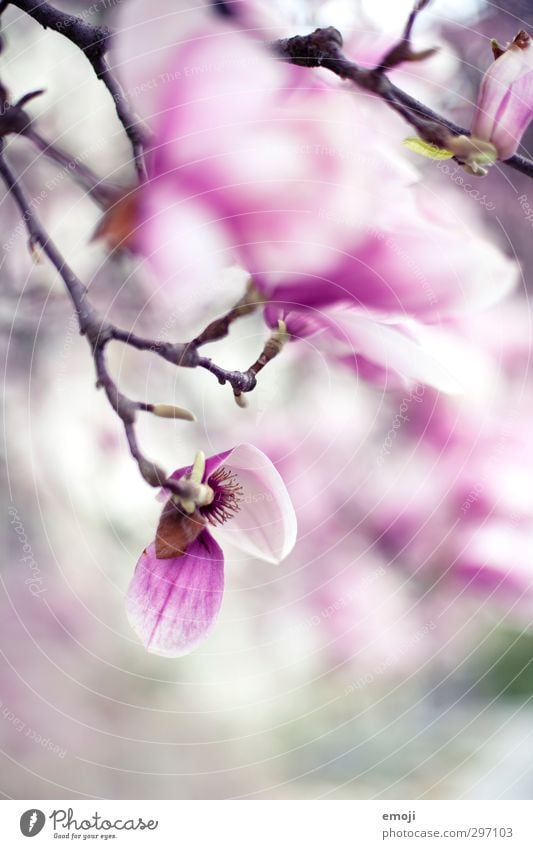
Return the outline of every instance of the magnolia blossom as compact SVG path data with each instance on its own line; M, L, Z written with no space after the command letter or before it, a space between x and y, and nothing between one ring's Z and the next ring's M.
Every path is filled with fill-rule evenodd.
M120 244L126 244L147 258L160 288L185 297L179 313L189 322L223 299L227 285L222 272L233 261L254 275L303 273L311 278L317 268L325 268L324 254L335 248L354 251L365 238L369 221L377 220L384 204L416 179L416 173L380 130L382 111L377 104L320 81L312 72L282 63L270 55L264 46L214 19L167 52L151 96L158 105L152 118L153 146L149 161L150 181L125 205L116 206L112 229L118 230Z
M295 338L307 338L330 359L354 368L361 377L389 390L420 381L446 392L476 392L489 381L495 352L467 337L472 315L505 298L519 281L519 267L482 233L472 211L460 197L440 191L438 204L430 188L418 185L384 209L382 219L368 232L365 240L354 253L329 251L329 270L306 281L303 275L286 276L280 281L272 275L258 275L269 303L264 313L271 327L284 318L288 330Z
M234 261L247 270L266 299L316 307L348 299L391 314L435 316L440 319L451 313L485 306L498 300L515 281L515 267L496 247L475 232L465 232L465 224L422 198L412 187L417 176L395 150L382 125L383 107L324 83L307 70L278 63L254 42L222 26L199 32L176 50L170 82L163 93L161 119L156 127L151 180L141 196L134 242L156 267L159 280L196 282L195 299L202 301L202 291L212 299L216 276L215 265ZM191 274L195 263L204 274Z
M226 269L232 262L249 273L265 302L268 323L288 318L289 331L300 338L318 330L333 360L354 362L362 375L390 388L397 382L424 381L448 391L458 385L454 369L464 353L458 338L435 325L463 313L476 311L500 300L517 281L517 266L464 219L461 208L434 201L415 187L417 175L402 157L399 135L391 132L391 117L382 105L337 84L328 85L317 73L278 62L256 40L214 18L186 33L186 39L167 51L164 81L152 94L160 106L152 119L154 142L150 157L150 180L134 195L126 220L126 242L147 258L161 290L168 289L173 300L179 297L181 322L196 325L218 305L220 310L234 295ZM294 323L305 325L305 332L293 333Z
M485 74L480 89L472 129L472 137L491 142L496 147L499 159L504 160L512 156L516 151L523 135L533 116L533 48L530 36L522 30L503 53L494 61Z
M269 300L290 305L291 309L309 306L316 308L347 301L354 306L376 310L388 317L419 317L435 321L490 306L506 295L518 281L518 267L493 242L483 236L458 199L450 205L444 195L438 204L422 187L413 188L384 207L359 242L342 250L337 246L322 242L322 251L312 274L295 262L289 270L269 272L255 267L251 268L255 281Z
M127 595L127 614L132 626L149 652L167 656L179 656L189 652L205 639L214 625L221 605L224 585L224 554L208 528L214 528L221 541L232 543L249 555L274 563L280 562L293 548L296 537L296 518L289 496L280 475L267 457L252 445L244 444L206 459L199 453L193 466L176 470L171 477L175 480L190 481L191 499L170 495L162 512L155 539L141 555Z

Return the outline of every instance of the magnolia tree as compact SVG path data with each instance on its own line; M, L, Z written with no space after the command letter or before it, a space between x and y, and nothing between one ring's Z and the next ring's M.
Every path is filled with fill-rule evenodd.
M133 1L117 15L114 31L33 0L14 0L1 8L13 7L77 45L111 99L131 149L131 177L128 185L101 178L50 140L28 105L43 92L32 89L14 102L2 87L0 175L25 227L32 259L51 263L64 284L94 362L97 384L124 427L124 440L141 475L164 502L153 540L140 555L125 604L131 625L149 651L172 657L196 648L212 628L222 603L225 545L238 546L251 556L279 563L318 526L335 536L341 505L351 503L350 522L357 540L342 526L342 556L347 562L371 540L385 546L387 562L424 563L426 576L452 569L477 586L511 585L522 594L530 583L526 549L533 539L533 514L523 462L531 463L533 445L524 412L509 418L505 452L497 451L506 392L502 389L481 439L476 431L479 399L459 419L454 397L503 378L510 387L528 359L529 326L521 324L522 308L514 293L521 269L483 229L478 216L466 209L459 189L441 205L429 202L424 173L412 153L462 169L462 187L482 202L493 169L533 176L533 161L516 153L533 111L533 46L525 30L504 46L493 42L470 127L460 126L435 108L436 92L450 70L440 66L438 46L419 47L413 29L429 2L418 0L398 38L362 37L355 24L346 34L331 26L300 30L302 22L255 0L190 4ZM298 438L298 398L283 401L294 430L265 414L260 425L244 433L238 419L266 369L285 369L283 351L311 344L333 371L349 372L379 393L400 393L399 412L377 455L377 474L368 475L368 458L357 455L333 481L289 448ZM70 268L9 157L18 136L28 141L80 183L99 210L99 225L86 236L106 244L110 262L129 254L176 311L176 342L137 334L133 327L117 325L95 306L85 282ZM114 342L163 359L177 369L204 370L233 394L236 439L221 453L206 458L208 446L199 444L187 467L169 472L144 454L137 431L139 414L192 422L196 411L157 399L128 397L108 367L108 347ZM253 362L229 371L203 349L224 339L238 320L253 313L263 317L264 343ZM308 489L329 494L297 515L292 504ZM502 314L513 329L495 350ZM357 424L346 420L342 436L349 444ZM229 293L240 287L233 308L223 311ZM404 89L404 80L415 81L418 99ZM5 31L2 50L9 56L9 30ZM359 595L370 590L360 579Z

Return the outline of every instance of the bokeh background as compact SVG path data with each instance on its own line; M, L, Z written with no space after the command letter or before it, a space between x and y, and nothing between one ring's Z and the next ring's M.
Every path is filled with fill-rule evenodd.
M277 461L295 503L301 531L295 551L280 567L260 564L228 550L224 604L216 632L191 656L171 661L145 653L125 619L124 595L139 554L152 537L160 506L137 473L118 423L94 383L93 366L60 281L46 263L34 265L12 200L2 196L1 339L5 358L2 481L6 501L0 595L0 790L6 798L530 798L533 791L533 462L530 302L533 224L524 205L533 202L532 182L518 173L498 166L479 185L484 202L469 194L448 171L431 161L415 160L433 203L473 218L523 270L517 295L487 314L464 320L466 334L494 356L498 368L478 391L463 397L442 397L422 386L387 393L348 369L334 367L312 340L291 345L264 372L244 411L208 373L189 372L118 346L110 351L113 372L129 395L191 407L196 424L141 418L139 430L146 452L170 469L188 464L197 447L210 453L251 440ZM109 97L77 50L57 34L46 32L14 8L2 14L1 76L15 99L31 89L46 89L29 109L43 134L108 180L126 187L132 178L129 148ZM110 253L91 238L101 213L84 191L21 138L8 141L9 157L66 257L90 287L92 299L122 325L162 339L180 339L180 307L163 298L139 259ZM421 41L440 44L440 59L425 84L405 69L402 80L460 123L468 123L481 74L489 62L487 37L506 42L533 23L529 2L435 1L419 25ZM354 44L401 31L409 2L332 2L293 3L302 20L354 29ZM243 368L255 359L266 337L260 315L243 319L215 349L218 362ZM72 2L60 6L89 20L121 27L129 14L129 1ZM407 132L397 120L398 146ZM393 427L401 409L409 421Z

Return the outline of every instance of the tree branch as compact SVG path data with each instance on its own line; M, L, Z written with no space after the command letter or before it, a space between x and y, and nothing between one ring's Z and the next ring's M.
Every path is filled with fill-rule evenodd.
M250 368L244 372L228 371L213 363L211 359L206 357L199 357L197 365L215 374L220 384L229 383L232 387L235 398L239 406L245 406L242 394L252 391L257 383L257 374L276 356L280 353L286 341L290 338L283 321L279 321L279 328L269 337L260 355Z
M102 81L113 99L118 117L131 144L134 163L139 179L144 180L146 176L143 154L143 137L137 121L130 108L123 90L112 74L105 56L109 48L112 34L108 27L93 25L78 17L59 10L44 0L10 0L11 4L26 13L44 28L52 30L66 37L83 52L91 64L98 79Z
M131 455L136 461L142 476L152 487L164 487L183 498L191 497L191 484L185 480L177 481L170 479L160 467L144 456L138 445L135 428L137 412L148 412L166 418L194 418L188 411L169 405L150 404L128 398L119 389L109 372L106 360L106 347L112 341L117 341L140 351L153 353L176 366L188 368L202 367L214 374L220 383L230 383L237 399L245 392L251 391L256 386L256 364L246 372L228 371L218 366L209 359L199 356L196 342L186 343L173 343L145 338L123 329L104 319L95 309L89 301L87 288L68 265L44 228L35 212L29 199L5 158L3 142L0 138L0 173L9 193L19 208L29 236L30 249L40 247L61 277L75 309L80 333L86 337L91 348L97 379L97 386L103 388L110 405L123 424ZM249 289L240 303L250 299ZM218 322L214 322L208 327L215 327Z
M30 123L20 134L31 141L40 152L58 165L81 185L100 207L107 209L119 196L119 190L108 185L89 168L78 159L70 156L41 136Z
M82 50L92 64L99 57L104 55L109 45L111 33L108 27L90 24L78 17L57 9L44 0L9 0L10 4L18 8L30 16L45 29L50 29L66 37Z
M448 134L470 136L469 131L436 113L396 86L384 72L383 63L374 69L364 69L346 57L341 50L343 42L340 32L332 27L317 30L307 35L278 40L271 45L275 54L292 64L308 67L324 67L342 79L350 81L359 88L380 98L414 128L423 140L440 147L445 147ZM501 163L533 178L533 160L515 155Z
M214 320L193 340L193 344L197 347L222 339L229 333L229 329L232 323L239 318L246 316L256 311L259 305L264 302L261 293L256 289L252 280L250 278L245 293L243 296L228 313L221 317Z
M122 88L111 72L106 56L101 54L93 63L93 67L97 76L107 88L113 99L117 115L129 139L132 148L135 167L140 181L146 180L146 171L143 154L144 148L144 137L135 118L130 110L128 102Z
M412 52L410 43L413 26L419 13L428 5L429 0L418 0L408 18L401 40L387 54L375 69L365 69L348 59L341 51L343 41L340 32L333 27L318 29L308 35L279 40L272 45L274 52L283 59L293 64L309 67L325 67L341 78L350 80L358 87L379 97L413 127L422 138L432 144L442 147L447 134L469 136L469 131L435 112L396 86L384 72L402 62L424 57L432 51L417 54ZM108 27L89 24L80 18L58 10L44 0L9 0L10 3L28 14L42 26L64 35L81 49L90 61L98 78L105 84L114 101L117 114L132 145L134 163L140 180L146 177L143 155L143 136L129 106L123 91L113 75L106 58L112 34ZM504 164L533 178L533 160L518 155L504 160ZM225 12L230 8L220 2L220 10Z
M255 388L256 384L255 374L249 370L245 372L233 371L227 370L214 363L210 358L201 356L198 360L198 366L205 369L215 375L221 385L229 383L233 389L235 395L239 396L243 393L251 391Z

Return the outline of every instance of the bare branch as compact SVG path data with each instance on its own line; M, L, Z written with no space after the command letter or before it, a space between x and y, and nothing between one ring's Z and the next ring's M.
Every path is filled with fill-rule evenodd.
M112 33L108 27L90 24L78 17L59 10L44 0L10 0L11 4L26 13L44 28L52 30L66 37L83 52L91 64L98 78L105 85L114 101L118 117L130 142L133 153L133 159L139 179L143 180L146 176L143 155L143 138L136 119L133 114L122 89L110 70L106 55L110 45Z
M143 154L144 146L144 137L135 118L132 113L122 88L111 72L106 56L101 55L92 63L97 76L106 86L113 99L117 115L130 141L133 153L135 167L140 181L146 180L146 171Z
M429 5L430 0L417 0L407 20L401 39L388 51L375 70L382 73L406 61L419 61L428 58L436 52L437 48L432 48L421 51L414 51L411 43L412 31L417 18L420 12Z
M78 17L59 10L44 0L10 0L10 4L18 8L30 16L45 29L50 29L66 37L82 50L89 60L93 64L96 58L104 55L109 45L111 33L108 27L90 24Z
M253 313L263 301L263 297L255 287L252 280L250 280L243 296L228 313L212 322L193 340L193 344L197 347L224 338L228 334L230 326L237 319Z
M289 337L283 321L277 330L268 339L260 355L251 367L244 372L230 371L224 369L212 362L211 358L203 357L198 358L198 366L208 370L216 376L220 384L230 383L235 397L241 407L245 404L240 400L242 395L253 390L257 383L257 375L273 358L279 354Z
M410 42L414 25L419 14L422 11L428 6L431 0L416 0L412 10L407 20L402 37L403 42Z
M413 127L424 140L439 147L445 147L448 135L469 136L469 131L435 112L399 88L379 69L365 69L348 59L342 52L342 36L334 27L324 29L318 29L308 35L279 40L272 45L274 52L287 62L307 67L324 67L342 79L350 80L356 86L379 97ZM515 154L501 163L533 178L533 160Z
M87 192L101 207L106 209L116 200L120 193L118 189L105 184L92 170L78 159L70 156L40 135L30 123L21 134L35 145L40 152L62 168L84 188Z
M142 476L153 487L163 487L184 498L190 497L190 484L185 480L176 481L169 479L164 471L152 461L144 456L138 444L135 428L137 412L147 412L165 418L195 419L189 411L170 405L152 404L131 399L121 392L108 370L106 359L106 348L114 340L140 351L153 353L176 366L188 368L202 367L214 374L221 383L229 382L232 386L236 397L253 389L256 384L256 366L245 372L227 371L218 366L209 359L199 356L196 343L175 343L145 338L123 329L104 319L90 303L87 288L68 265L40 222L24 190L4 157L3 142L0 138L0 173L9 193L18 206L27 230L31 249L41 248L61 277L76 311L80 333L86 337L91 348L97 379L97 386L103 388L110 405L122 422L131 454L136 461ZM240 309L244 308L244 299L248 300L248 311L257 306L249 289L242 300Z
M235 395L239 395L253 390L256 385L256 379L255 374L250 370L244 372L227 370L214 363L210 358L201 356L198 360L198 366L205 369L215 375L221 385L228 383L232 386Z

